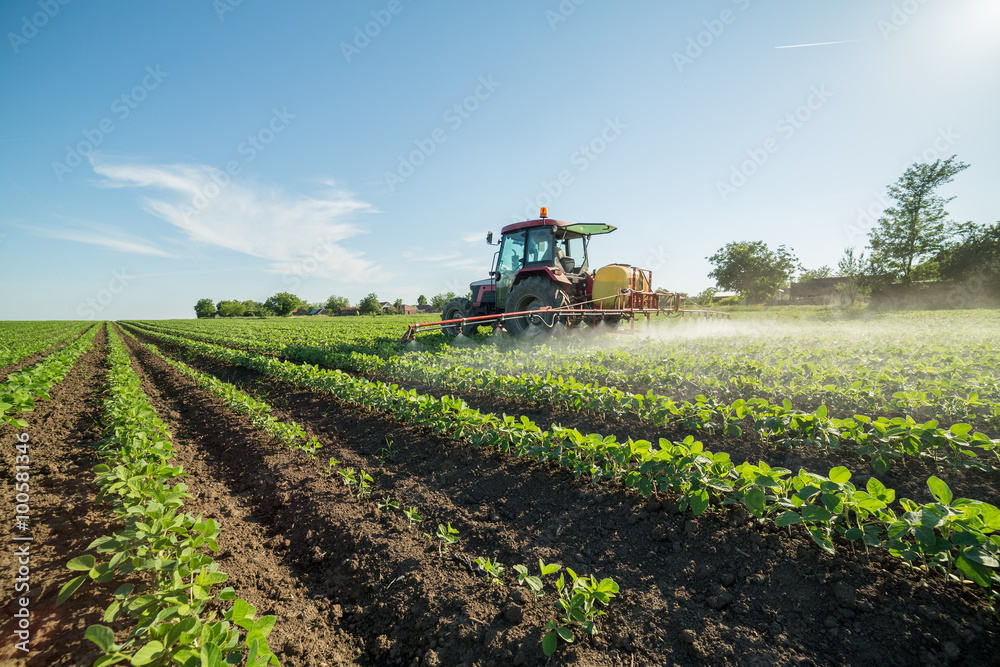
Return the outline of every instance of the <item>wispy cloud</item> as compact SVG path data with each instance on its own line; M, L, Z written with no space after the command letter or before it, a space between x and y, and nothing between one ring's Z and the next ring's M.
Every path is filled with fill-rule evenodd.
M74 229L40 227L34 226L30 227L31 231L48 238L65 240L100 246L121 252L164 257L174 257L169 253L156 247L141 239L137 239L128 235L116 228L108 226L78 221L74 223Z
M279 188L235 180L227 174L209 166L184 164L154 165L108 162L91 154L94 172L107 178L98 185L111 188L136 188L150 192L142 197L144 210L176 227L195 243L223 248L270 261L272 272L300 271L304 262L312 258L319 260L313 275L360 281L367 280L376 267L359 252L346 250L340 243L363 232L349 221L353 214L372 211L372 207L330 180L320 181L321 193L313 196L289 193Z
M773 48L777 49L783 49L798 48L831 45L852 43L856 42L865 41L858 39L846 40L815 43L800 44L777 46Z

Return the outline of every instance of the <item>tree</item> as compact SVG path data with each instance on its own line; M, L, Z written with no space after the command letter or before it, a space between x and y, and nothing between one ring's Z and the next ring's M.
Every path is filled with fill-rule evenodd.
M869 245L872 251L871 260L880 268L880 272L906 284L911 283L914 266L941 251L947 238L948 215L943 206L955 197L943 198L934 193L937 188L952 181L954 176L970 166L951 157L946 160L937 160L932 163L913 163L897 181L888 187L888 196L896 203L884 211L876 226L869 233Z
M455 292L449 292L433 296L430 303L434 309L443 309L447 303L456 297Z
M402 299L397 297L392 306L398 310L404 303Z
M810 280L828 278L832 276L833 272L829 266L825 265L817 269L809 270L803 270L796 281L801 282L805 282Z
M707 307L712 305L714 301L714 296L717 289L710 287L695 295L694 300L695 303L704 307Z
M264 305L263 303L251 300L243 300L244 312L244 316L253 316L262 317L264 314Z
M362 299L358 306L360 315L376 315L382 313L382 308L379 299L375 293L371 293Z
M244 304L240 301L236 300L223 300L223 301L218 302L216 309L220 316L225 317L242 317L246 311Z
M426 305L427 303L427 298L422 294L418 296L417 303L419 305Z
M298 297L285 291L271 296L267 300L264 304L264 307L279 316L286 317L295 310L303 306L304 302Z
M965 283L970 291L979 293L970 296L979 296L984 293L1000 298L1000 221L993 225L979 225L969 222L956 226L959 239L952 242L938 257L940 276L947 280Z
M203 298L198 301L194 308L195 309L197 318L207 318L212 316L216 311L215 305L212 299L208 298Z
M349 300L345 297L332 295L326 300L325 307L330 314L339 314L342 309L349 307Z
M739 292L743 300L752 303L759 303L773 298L781 287L785 286L798 267L798 259L782 245L774 252L762 240L753 242L731 242L707 259L716 267L707 276L713 278L721 289Z

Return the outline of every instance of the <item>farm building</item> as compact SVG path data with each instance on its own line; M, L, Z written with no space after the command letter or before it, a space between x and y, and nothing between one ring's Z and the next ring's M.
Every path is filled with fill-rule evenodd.
M310 316L323 315L328 315L328 311L324 308L317 308L312 310L308 313Z
M359 315L359 308L355 307L349 307L345 308L341 308L338 315L345 316L355 316Z
M401 305L397 310L398 313L404 315L413 315L418 313L418 307L411 305Z

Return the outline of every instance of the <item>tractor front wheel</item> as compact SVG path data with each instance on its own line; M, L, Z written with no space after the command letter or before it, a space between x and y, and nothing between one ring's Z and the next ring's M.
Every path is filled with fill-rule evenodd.
M554 283L539 276L534 276L526 279L516 285L511 291L506 304L506 313L536 310L544 307L561 308L570 305L569 296ZM550 333L558 317L554 314L541 314L514 318L507 322L508 331L517 336L534 337L542 336Z
M459 297L453 299L447 303L442 312L442 321L473 317L477 315L476 310L469 299ZM443 328L444 333L451 335L457 335L461 333L466 336L470 336L476 333L478 329L478 324L474 323L464 325L457 323Z

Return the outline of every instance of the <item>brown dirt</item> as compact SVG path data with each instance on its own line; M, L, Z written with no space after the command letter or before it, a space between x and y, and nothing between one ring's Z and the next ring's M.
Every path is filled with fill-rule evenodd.
M207 507L220 513L240 503L249 509L248 521L264 526L272 554L259 550L258 560L275 557L295 575L295 584L261 590L262 600L301 586L309 599L319 595L360 648L359 664L578 665L833 665L1000 664L1000 630L979 593L911 571L882 551L853 555L845 545L837 557L826 556L800 531L785 532L750 520L736 508L714 509L695 519L679 512L670 498L645 499L629 492L574 479L567 471L457 444L392 419L234 367L183 353L185 360L272 403L276 418L296 421L325 445L316 462L279 446L143 348L131 348L159 392L162 409L172 408L205 455L206 473L223 480ZM562 646L549 663L540 655L541 626L555 616L552 594L533 602L511 575L514 563L534 564L540 558L618 582L623 590L599 622L599 637ZM445 558L396 512L384 512L351 497L337 479L323 476L324 462L331 457L374 476L373 500L389 495L425 517L421 529L448 521L460 531L460 541ZM293 617L298 607L275 603L288 660L321 660L322 644L306 657L295 652L299 643L312 647L313 627ZM462 562L480 555L498 558L509 567L503 586L488 586Z
M87 626L101 622L103 611L111 601L112 584L86 584L65 605L55 607L57 592L73 575L64 565L71 558L82 554L92 540L111 533L111 525L93 501L95 492L92 469L96 462L90 450L102 437L96 425L100 417L105 371L102 365L107 335L102 328L95 340L95 348L84 355L61 383L50 389L51 401L38 401L35 410L21 415L30 425L23 431L29 435L30 495L30 530L21 532L13 527L16 441L17 431L10 427L0 428L0 441L3 447L3 495L2 502L4 550L0 551L0 571L5 582L0 619L0 665L75 665L79 660L89 664L98 654L95 646L83 638ZM14 625L19 596L5 584L13 581L19 565L13 551L22 543L13 541L14 536L31 536L30 548L30 651L27 656L15 648Z

